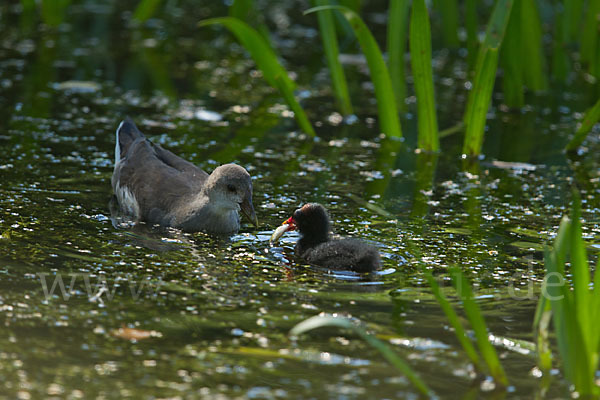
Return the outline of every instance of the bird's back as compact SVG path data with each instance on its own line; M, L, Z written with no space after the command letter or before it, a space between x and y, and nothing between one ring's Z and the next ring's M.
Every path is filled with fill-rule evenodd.
M358 272L370 272L379 268L381 264L379 253L376 248L361 240L350 238L334 239L312 245L299 241L297 247L297 254L309 262L309 263L336 270L350 270Z
M188 201L199 192L207 178L208 174L189 162L164 149L160 145L152 145L130 120L124 120L117 130L117 146L115 150L116 165L112 180L112 186L121 204L130 193L137 206L139 215L135 216L151 223L157 223L169 225L170 212L180 204Z

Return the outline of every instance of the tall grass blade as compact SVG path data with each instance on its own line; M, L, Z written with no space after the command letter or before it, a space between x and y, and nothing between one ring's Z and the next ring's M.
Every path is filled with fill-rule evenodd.
M463 146L463 153L473 156L480 154L483 140L487 111L489 107L497 69L498 59L498 51L504 37L513 4L513 0L498 0L495 5L486 31L486 35L479 51L475 72L473 87L469 96L464 119L466 127L465 139Z
M581 27L581 22L583 6L583 0L567 0L562 2L564 9L564 26L565 30L564 37L566 42L570 42L576 39L577 36Z
M339 6L322 6L309 9L304 13L320 12L324 10L337 10L346 18L353 30L358 40L367 61L372 81L374 86L378 109L379 121L381 129L385 134L395 137L402 137L402 133L398 116L396 101L392 87L390 76L379 47L373 36L368 28L357 13L345 7Z
M41 4L41 11L42 19L44 23L50 26L55 27L61 24L64 20L67 8L70 4L72 0L43 0Z
M438 127L436 115L433 79L431 49L431 33L428 12L425 4L425 0L413 0L410 27L410 45L411 63L418 108L418 144L419 148L429 151L439 151Z
M458 29L459 27L459 17L458 4L457 0L434 0L434 7L438 9L442 19L442 27L443 39L446 47L454 49L459 47Z
M474 299L471 287L469 283L459 268L453 267L450 271L454 285L463 303L464 309L475 335L479 350L495 381L501 385L508 386L508 381L506 375L493 346L489 341L487 328L478 306Z
M521 33L521 17L520 6L513 7L506 31L505 37L501 47L500 62L504 70L502 82L503 83L504 103L510 107L522 107L525 101L524 97L523 78L523 70L527 62L521 57L521 45L522 41L526 40Z
M344 72L341 64L339 60L339 54L338 43L336 34L335 21L331 11L326 10L317 13L318 22L324 49L333 85L334 92L341 111L343 115L351 115L353 111ZM322 6L327 4L329 0L315 0L314 3L318 6Z
M463 349L477 370L483 371L483 365L479 356L476 351L461 322L458 316L445 296L441 291L437 282L430 272L423 267L422 270L436 299L454 330L455 334Z
M567 46L567 31L565 24L564 10L560 9L561 5L560 3L555 6L554 28L552 38L553 38L552 61L552 74L553 78L561 82L565 81L571 68L569 58L566 50Z
M574 136L571 140L566 147L566 151L572 151L576 149L583 141L592 128L600 119L600 98L592 108L587 111L581 124Z
M477 51L479 46L478 33L478 21L477 8L478 0L465 0L465 25L467 36L467 49L468 53L467 60L469 71L472 71L475 65L477 58Z
M600 292L591 292L589 286L590 278L582 235L580 217L580 202L578 196L575 192L573 210L571 219L564 217L560 225L552 250L546 252L545 261L547 275L545 279L545 285L552 308L555 331L564 374L569 381L574 385L574 389L583 397L596 396L600 395L599 387L595 383L595 376L598 365L598 343L600 335L595 325L595 321L591 317L597 314L598 310L591 307L598 304L600 300L591 296L597 296ZM569 255L573 280L572 288L565 280L565 263ZM596 276L595 282L599 281Z
M538 363L541 370L547 372L552 368L552 354L549 342L549 328L552 315L552 311L550 303L545 295L541 295L539 299L534 317L533 328L533 333ZM544 280L542 287L542 293L546 293L547 289Z
M133 14L133 19L138 20L136 21L144 22L153 16L162 0L141 0L135 10Z
M406 96L405 63L404 56L406 51L408 30L408 22L409 0L390 0L389 11L389 17L387 29L387 43L388 65L391 80L399 111L406 110L405 100Z
M521 52L519 57L522 61L524 84L532 90L537 91L547 90L548 86L548 82L545 61L545 57L543 51L542 34L543 36L541 21L535 0L519 0L520 6L515 6L514 12L519 8L520 16Z
M582 62L590 64L590 70L595 69L591 66L597 61L597 48L598 38L600 35L600 0L589 0L587 11L586 9L584 24L582 30L580 53Z
M222 25L230 30L249 53L256 63L258 67L262 72L265 79L271 86L278 89L292 110L299 125L307 134L314 136L315 132L304 111L296 99L293 92L295 88L295 84L289 77L286 70L282 67L273 51L261 34L244 22L232 17L223 17L204 20L199 22L197 26L202 27L210 25Z
M296 336L306 332L322 327L338 327L348 329L352 331L381 353L385 359L407 377L414 386L424 395L429 396L433 393L411 368L391 349L383 342L374 336L369 334L362 328L354 324L351 319L327 315L315 316L301 322L292 328L289 335Z
M253 0L234 0L229 9L229 16L239 19L243 21L247 21L249 15L254 6L253 4Z

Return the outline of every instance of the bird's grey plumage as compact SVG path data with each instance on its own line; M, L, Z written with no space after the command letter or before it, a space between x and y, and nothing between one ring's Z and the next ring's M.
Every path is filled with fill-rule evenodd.
M115 167L112 179L112 186L122 211L141 221L179 228L189 232L200 231L225 234L237 232L240 225L238 213L240 210L256 224L256 218L252 203L252 184L250 176L244 168L234 164L227 164L216 168L210 175L194 165L158 145L152 143L140 132L132 121L124 120L118 128L115 152Z

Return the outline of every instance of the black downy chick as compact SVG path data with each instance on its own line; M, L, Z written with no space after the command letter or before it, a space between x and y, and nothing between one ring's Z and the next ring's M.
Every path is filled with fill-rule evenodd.
M371 272L381 267L381 260L378 250L361 239L347 238L333 238L330 232L330 221L327 211L322 205L315 203L309 203L296 210L290 218L272 234L271 241L275 242L287 231L298 230L302 236L295 247L296 255L312 264L336 270L351 270L357 272Z

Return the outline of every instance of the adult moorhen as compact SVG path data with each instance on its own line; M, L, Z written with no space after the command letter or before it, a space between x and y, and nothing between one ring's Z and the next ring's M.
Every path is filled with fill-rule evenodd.
M252 202L252 184L250 175L244 168L234 164L227 164L217 167L210 175L194 165L146 139L130 119L121 122L116 132L115 167L111 181L113 189L122 212L133 217L137 221L145 221L149 223L178 228L188 232L202 231L218 234L232 234L238 231L240 226L239 210L257 227L257 220Z
M315 203L308 203L295 211L292 216L281 225L272 235L271 241L275 242L287 231L299 230L301 237L295 247L296 255L312 264L336 270L351 270L357 272L372 272L381 266L380 254L376 248L359 239L347 238L333 238L330 232L330 221L327 211L322 205Z

